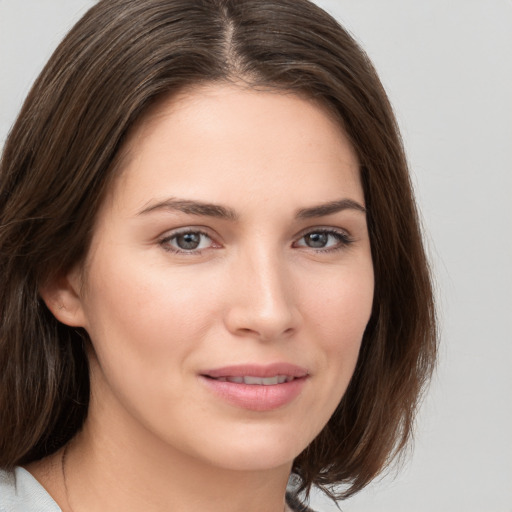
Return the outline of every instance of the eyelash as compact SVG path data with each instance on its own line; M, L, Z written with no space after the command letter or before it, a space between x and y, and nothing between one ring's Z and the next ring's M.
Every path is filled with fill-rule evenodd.
M202 249L196 249L186 250L171 246L170 242L180 236L191 234L198 234L211 240L213 245L215 243L210 235L204 231L200 229L184 229L184 230L172 233L172 234L160 239L158 243L168 252L176 254L193 255L198 255L202 254Z
M304 247L307 249L311 249L318 253L331 253L339 251L345 249L354 242L354 239L347 234L346 232L339 230L324 228L317 228L309 230L301 235L301 237L297 240L303 240L307 235L318 234L331 236L336 239L338 243L334 247L314 248L302 245L298 247Z
M333 229L317 228L304 232L292 246L295 247L310 249L317 253L333 253L345 249L355 241L345 232ZM176 254L193 255L201 255L204 249L194 249L186 250L171 246L170 242L180 236L191 234L204 236L211 240L213 247L206 248L220 248L221 246L216 244L210 235L204 231L199 229L186 229L186 230L175 232L170 235L166 236L158 241L159 244L165 251ZM314 234L326 235L334 237L338 243L333 247L329 247L315 248L304 245L296 246L297 242L303 239L307 236Z

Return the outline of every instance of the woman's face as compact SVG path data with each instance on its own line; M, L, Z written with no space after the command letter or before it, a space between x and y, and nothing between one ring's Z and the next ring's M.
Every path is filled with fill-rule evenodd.
M370 316L374 285L372 264L357 157L342 130L317 104L292 94L256 91L232 85L208 85L159 104L130 135L118 178L99 213L85 268L68 276L80 302L73 322L86 328L92 341L90 356L92 398L88 422L106 434L132 440L132 446L191 457L217 466L234 469L262 469L289 464L323 428L345 392L355 366L363 333Z

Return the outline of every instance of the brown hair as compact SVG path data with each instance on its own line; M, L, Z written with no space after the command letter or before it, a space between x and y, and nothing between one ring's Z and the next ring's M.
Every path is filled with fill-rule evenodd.
M105 0L92 7L60 44L33 87L6 142L0 168L0 465L8 469L48 455L67 442L80 428L87 414L89 386L84 331L60 324L47 309L37 291L47 280L71 267L86 255L98 208L115 174L116 158L130 128L156 99L201 82L242 80L252 87L268 87L306 95L323 103L340 120L360 160L375 275L375 292L372 316L367 327L355 373L347 391L325 428L294 462L293 470L302 491L315 484L323 488L343 484L337 495L346 497L360 490L404 448L410 438L418 399L433 370L436 352L435 319L431 283L402 144L389 102L368 57L342 27L324 11L304 0Z

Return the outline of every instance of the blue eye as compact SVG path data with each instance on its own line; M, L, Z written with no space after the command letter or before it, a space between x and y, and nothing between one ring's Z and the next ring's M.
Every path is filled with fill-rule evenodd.
M340 249L349 245L353 240L346 234L342 232L333 230L316 230L308 233L301 237L294 245L297 247L307 247L313 249L327 251Z
M191 253L212 247L213 242L207 234L199 231L183 231L185 232L176 233L161 240L160 244L167 250L174 252Z

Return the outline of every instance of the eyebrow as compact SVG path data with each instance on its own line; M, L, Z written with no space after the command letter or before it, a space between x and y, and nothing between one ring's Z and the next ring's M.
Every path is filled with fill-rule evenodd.
M233 209L216 204L184 199L172 198L171 198L146 206L137 215L144 215L152 212L161 210L170 211L176 211L192 215L213 217L226 220L234 221L238 220L239 216ZM296 210L295 218L299 219L308 219L331 215L349 209L366 213L366 208L356 201L349 199L343 199Z
M212 203L207 203L191 200L172 198L171 198L148 205L139 212L138 215L143 215L151 212L160 210L175 211L198 216L207 216L234 221L238 219L237 213L232 209Z
M334 201L298 210L296 214L296 218L301 219L309 219L334 214L347 209L354 210L364 213L366 213L366 208L356 201L349 199L342 199L340 200Z

